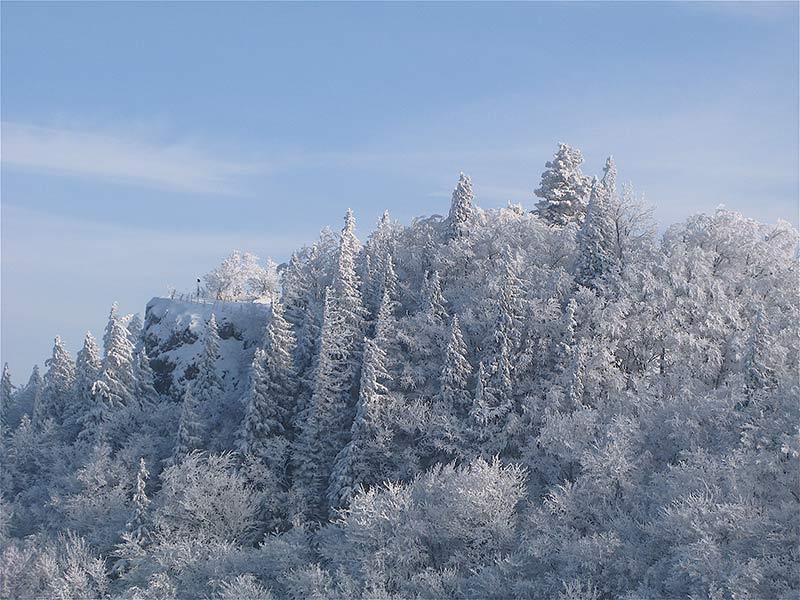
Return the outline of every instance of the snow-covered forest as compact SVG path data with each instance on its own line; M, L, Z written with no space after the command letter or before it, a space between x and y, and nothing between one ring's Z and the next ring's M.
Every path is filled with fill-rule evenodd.
M785 222L767 226L724 208L692 217L659 233L631 186L619 184L613 159L593 178L581 172L582 153L563 144L545 167L529 207L479 208L468 175L458 178L447 216L424 216L403 227L386 212L363 244L355 235L355 216L348 210L340 233L327 229L283 264L260 267L252 255L235 253L208 276L199 302L157 297L142 318L113 310L99 342L89 333L74 360L59 337L43 370L35 367L24 385L2 373L2 497L0 501L0 598L220 599L315 598L559 598L565 600L688 598L795 599L800 593L800 387L798 383L798 232Z

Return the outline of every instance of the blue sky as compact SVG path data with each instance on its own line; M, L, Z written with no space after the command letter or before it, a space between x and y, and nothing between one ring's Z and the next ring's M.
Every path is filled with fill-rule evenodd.
M59 333L76 352L87 328L100 335L113 300L126 312L142 311L148 299L172 285L185 289L235 247L283 261L294 247L312 240L323 225L339 226L346 207L355 209L362 238L385 208L406 224L415 215L445 213L459 170L472 174L479 206L496 207L511 201L530 207L543 165L561 140L583 149L588 173L598 173L607 154L614 154L622 176L644 193L662 226L722 203L763 221L798 220L798 3L435 3L2 3L2 354L20 384L34 362L42 363Z

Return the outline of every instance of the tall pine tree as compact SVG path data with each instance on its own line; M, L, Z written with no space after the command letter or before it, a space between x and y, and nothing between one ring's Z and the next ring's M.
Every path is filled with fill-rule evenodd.
M284 317L282 304L276 297L272 304L272 316L266 332L263 350L257 350L253 360L247 397L246 411L241 433L241 449L244 453L253 455L272 468L278 477L284 473L288 456L288 449L297 383L293 360L295 349L295 340L290 324Z
M381 303L375 337L365 341L365 346L356 413L350 432L350 440L338 454L334 463L327 491L327 496L330 508L346 507L361 485L371 486L385 479L388 474L388 465L390 454L391 429L386 417L389 392L386 385L391 379L387 366L386 348L393 328L392 302L387 291Z
M452 194L451 205L447 221L450 239L455 239L466 236L469 231L474 212L472 202L474 197L473 194L471 178L463 173L459 173L459 180Z
M99 348L91 332L87 332L84 341L84 345L77 355L74 393L76 413L74 419L79 438L92 444L97 440L96 436L105 415L105 409L102 398L95 396L92 391L94 384L100 376L102 365Z
M34 425L40 425L47 419L54 419L57 423L62 423L67 412L71 410L74 402L75 364L58 335L55 339L52 355L45 363L48 369L44 376L41 400L34 413Z

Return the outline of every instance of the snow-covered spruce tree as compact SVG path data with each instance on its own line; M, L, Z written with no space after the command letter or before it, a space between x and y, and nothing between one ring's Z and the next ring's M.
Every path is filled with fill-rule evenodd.
M141 457L137 474L136 485L132 499L133 509L130 521L126 525L127 531L131 538L140 544L146 541L148 534L147 529L148 513L148 509L151 502L146 493L146 485L150 475L143 457Z
M135 386L133 346L130 340L129 333L118 316L115 305L112 309L105 337L106 341L105 352L100 374L92 389L93 395L103 402L103 410L114 410L131 405L134 401Z
M501 329L508 338L512 357L516 361L525 337L527 316L528 311L525 291L521 280L517 272L516 260L510 248L506 247L504 254L504 269L497 292L498 302L498 312L496 320L496 328Z
M448 314L446 307L446 301L442 289L440 277L437 271L426 273L424 285L422 291L422 308L425 312L427 322L431 325L441 327L447 324Z
M472 203L474 197L472 189L472 183L470 177L460 172L458 182L453 192L451 202L451 206L447 220L450 239L456 239L465 236L469 231L471 221L473 217L474 209Z
M134 374L136 383L135 394L136 401L140 407L145 407L152 406L159 401L160 396L155 387L155 377L145 345L140 342L135 350L134 359Z
M458 316L454 315L451 322L450 335L445 353L445 362L440 375L440 398L446 407L460 418L467 416L471 402L471 395L469 389L469 384L472 374L472 367L468 359L468 350L459 323Z
M34 365L32 369L31 374L26 385L15 394L14 408L20 419L23 415L27 414L30 419L33 415L36 407L41 401L41 397L43 389L43 383L38 365Z
M143 327L142 319L139 313L134 313L129 317L126 327L129 333L132 344L136 347L139 345Z
M340 244L336 269L331 286L332 290L332 299L335 310L341 313L345 327L344 334L348 339L351 352L348 358L356 371L361 359L358 352L360 343L364 332L364 319L366 314L360 289L360 282L355 268L356 258L360 250L360 244L355 235L355 221L352 210L348 210L345 217L345 224L340 235Z
M364 247L364 260L365 268L362 283L364 287L364 306L373 319L377 317L384 291L387 268L386 262L393 256L399 226L392 222L388 211L385 211L381 217L375 230L369 237Z
M537 213L547 224L563 226L569 223L582 223L588 194L590 187L590 179L581 173L580 166L583 162L582 152L565 144L561 143L553 159L545 164L546 169L542 174L540 186L534 193L542 199L537 203Z
M485 457L490 457L505 450L511 441L509 437L514 418L514 406L510 341L503 328L496 328L493 343L487 358L490 360L488 369L484 369L482 362L477 377L476 390L470 415L472 423L473 433L480 454Z
M95 396L92 391L94 384L98 379L101 373L102 361L95 338L87 331L82 349L77 353L74 393L76 412L74 416L75 427L79 439L93 443L103 420L105 412L102 398Z
M600 185L595 177L592 183L589 202L586 209L586 216L583 226L578 235L578 254L575 265L575 277L577 282L583 286L595 289L608 282L610 277L618 274L618 264L614 245L615 231L610 216L608 205L599 189Z
M104 349L108 348L110 344L110 340L112 332L112 325L120 320L119 311L119 307L117 302L113 302L109 312L109 315L102 339Z
M65 415L72 407L75 401L73 394L75 378L75 363L58 335L55 339L51 358L47 359L45 364L48 368L43 379L43 386L40 403L35 407L33 423L39 427L47 419L53 419L59 423L63 421Z
M458 316L454 315L451 322L449 337L445 351L445 357L439 379L440 389L438 395L434 398L430 429L431 443L436 449L450 458L461 458L466 455L468 442L467 435L467 423L472 403L472 393L470 387L473 370L468 358L468 350L459 323Z
M220 341L216 316L212 313L206 325L203 338L203 348L197 363L197 375L191 382L192 394L199 409L198 415L203 424L203 432L209 424L218 423L222 420L224 412L223 399L223 385L216 366L219 355L219 347Z
M167 463L169 465L176 465L193 451L203 448L203 426L200 420L200 405L193 392L191 383L187 385L183 396L180 415L173 452Z
M327 513L324 498L335 457L348 441L348 431L353 419L353 410L351 397L354 373L351 360L352 344L345 315L334 303L334 290L329 289L326 299L319 355L316 369L313 394L307 416L295 444L294 455L294 482L297 493L305 504L302 508L310 518L323 518Z
M333 508L345 507L361 485L370 486L384 480L388 474L387 462L390 457L390 445L391 431L386 415L389 399L386 384L392 379L386 367L387 360L386 347L390 341L387 336L392 330L391 300L385 292L379 312L375 339L366 339L356 413L351 429L349 443L338 453L333 467L327 492L328 504Z
M612 156L608 156L603 169L603 175L600 182L603 189L602 194L607 202L614 202L617 196L617 168L614 160Z
M0 428L3 428L7 426L7 417L15 387L12 382L11 377L10 370L7 362L3 364L2 377L0 380Z
M293 409L292 403L297 386L294 364L295 341L291 326L284 316L282 303L275 297L272 304L272 316L267 328L263 349L257 350L253 360L246 400L246 410L240 438L240 448L243 453L253 455L272 469L276 476L283 478L287 464Z

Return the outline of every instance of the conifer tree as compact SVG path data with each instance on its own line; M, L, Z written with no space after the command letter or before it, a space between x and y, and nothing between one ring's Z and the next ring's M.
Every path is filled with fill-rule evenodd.
M493 352L489 369L485 369L481 362L473 406L471 413L477 435L478 444L482 449L485 456L490 456L504 450L509 442L509 429L513 415L513 386L511 376L512 367L510 359L510 342L502 328L495 331Z
M76 372L74 392L76 414L73 418L78 432L79 438L90 443L96 441L96 435L105 415L102 398L97 397L92 393L93 385L99 378L102 366L99 348L91 332L86 332L83 348L78 352L76 360Z
M437 450L442 451L449 457L463 458L468 452L469 439L467 433L469 428L468 421L472 404L472 394L469 387L472 374L472 368L468 360L468 350L461 331L458 318L455 314L452 319L445 355L439 378L440 390L433 403L429 433L433 445Z
M7 361L3 366L2 377L0 380L0 427L5 427L7 424L7 418L8 412L14 391L15 387L12 382L10 371Z
M148 508L151 502L146 493L146 483L150 475L146 467L145 459L141 457L139 463L139 469L137 475L136 486L134 494L132 498L133 510L130 521L127 524L127 529L133 540L140 544L146 541L148 537L147 524L147 518Z
M571 353L571 364L565 372L566 378L566 395L569 410L576 410L584 405L586 358L587 350L583 342L579 342Z
M607 202L613 202L617 195L617 168L612 156L608 156L606 160L603 171L603 176L601 180L601 184L603 189L603 194Z
M100 374L92 389L92 394L104 403L103 410L112 410L131 405L134 401L135 386L133 346L130 340L129 333L116 313L116 307L113 306L106 332L106 341L105 353Z
M220 341L216 316L212 313L206 325L203 340L203 349L197 364L198 372L192 383L192 394L197 404L200 408L200 414L209 422L218 422L222 417L223 411L223 386L216 365L219 354L219 345Z
M394 318L391 314L391 303L388 292L383 296L374 340L366 339L356 413L350 432L350 442L337 454L333 467L327 492L330 508L345 507L361 485L370 486L383 480L387 474L387 464L390 452L389 445L390 430L385 416L388 399L388 390L386 385L391 379L387 366L386 346L389 341L388 336L393 329Z
M363 281L365 287L364 298L364 304L371 317L376 318L384 290L387 269L386 260L394 255L395 231L396 227L392 222L389 214L386 210L381 217L375 230L370 236L364 248L364 261L365 267Z
M580 151L565 144L561 143L553 159L545 164L546 169L542 174L540 186L534 194L542 199L537 204L537 212L540 218L550 225L563 226L572 222L580 224L583 220L586 204L586 198L590 189L589 178L581 173L580 166L583 162L583 157Z
M447 221L450 239L455 239L468 235L470 223L473 217L474 209L472 204L473 198L472 184L470 177L462 172L459 175L459 179L452 195L451 206Z
M136 383L135 394L136 400L141 407L154 406L159 400L160 395L155 387L155 377L145 345L140 342L135 352L134 361L134 374Z
M102 339L103 343L104 351L105 351L109 348L112 328L113 324L118 321L119 317L118 313L119 311L119 307L117 302L113 302L109 312L109 315Z
M469 389L469 381L472 375L472 367L468 360L468 351L461 330L457 315L454 315L451 322L450 335L445 353L445 361L440 374L440 399L446 411L451 412L460 418L465 418L468 414L471 402L471 395Z
M578 253L575 265L575 273L576 281L583 286L595 289L605 280L614 274L617 268L616 254L614 248L614 231L609 212L608 206L600 192L598 183L595 177L592 184L589 202L586 211L586 218L578 237Z
M203 430L199 414L200 405L192 390L192 385L188 383L184 392L175 443L169 464L174 465L178 463L191 452L202 448L203 440Z
M27 384L16 394L15 403L21 414L27 414L31 419L37 409L36 407L40 404L43 390L43 383L38 365L34 365Z
M294 407L292 403L297 385L293 360L295 341L291 326L285 318L281 302L275 297L272 306L272 316L265 335L264 348L257 351L253 361L247 398L246 411L241 434L241 448L244 453L253 455L280 473L284 470Z
M570 365L576 349L576 333L578 325L577 320L577 303L574 298L571 298L565 307L562 325L562 330L561 339L558 346L558 353L559 367L562 372L568 369Z
M504 261L504 270L498 292L498 313L496 327L502 330L509 339L511 346L510 350L515 357L523 340L523 332L525 328L525 319L526 311L525 292L521 281L516 269L515 261L510 248L506 246Z
M132 343L136 348L140 343L140 338L142 334L143 325L141 317L139 313L133 313L130 317L126 326Z
M43 388L40 402L36 408L33 421L35 425L40 425L47 419L51 418L61 423L67 411L71 410L74 402L73 394L75 379L75 365L69 353L64 346L61 338L57 336L55 340L52 355L45 363L48 368L43 380Z
M360 248L359 242L355 235L355 221L352 210L348 209L345 218L345 224L341 234L337 263L331 287L331 298L334 310L339 313L343 323L343 334L347 337L348 347L352 352L348 358L354 366L353 371L357 371L360 358L357 352L364 330L364 319L366 315L360 290L360 283L354 264Z
M434 325L442 327L446 325L448 314L445 307L446 303L443 293L439 276L437 271L427 272L422 292L423 309L428 323Z
M323 325L311 404L295 449L295 481L301 495L305 499L310 516L320 517L327 512L319 502L324 497L335 458L348 441L348 432L353 419L353 409L351 401L352 379L353 378L351 340L346 314L334 303L335 292L331 287L326 294Z

